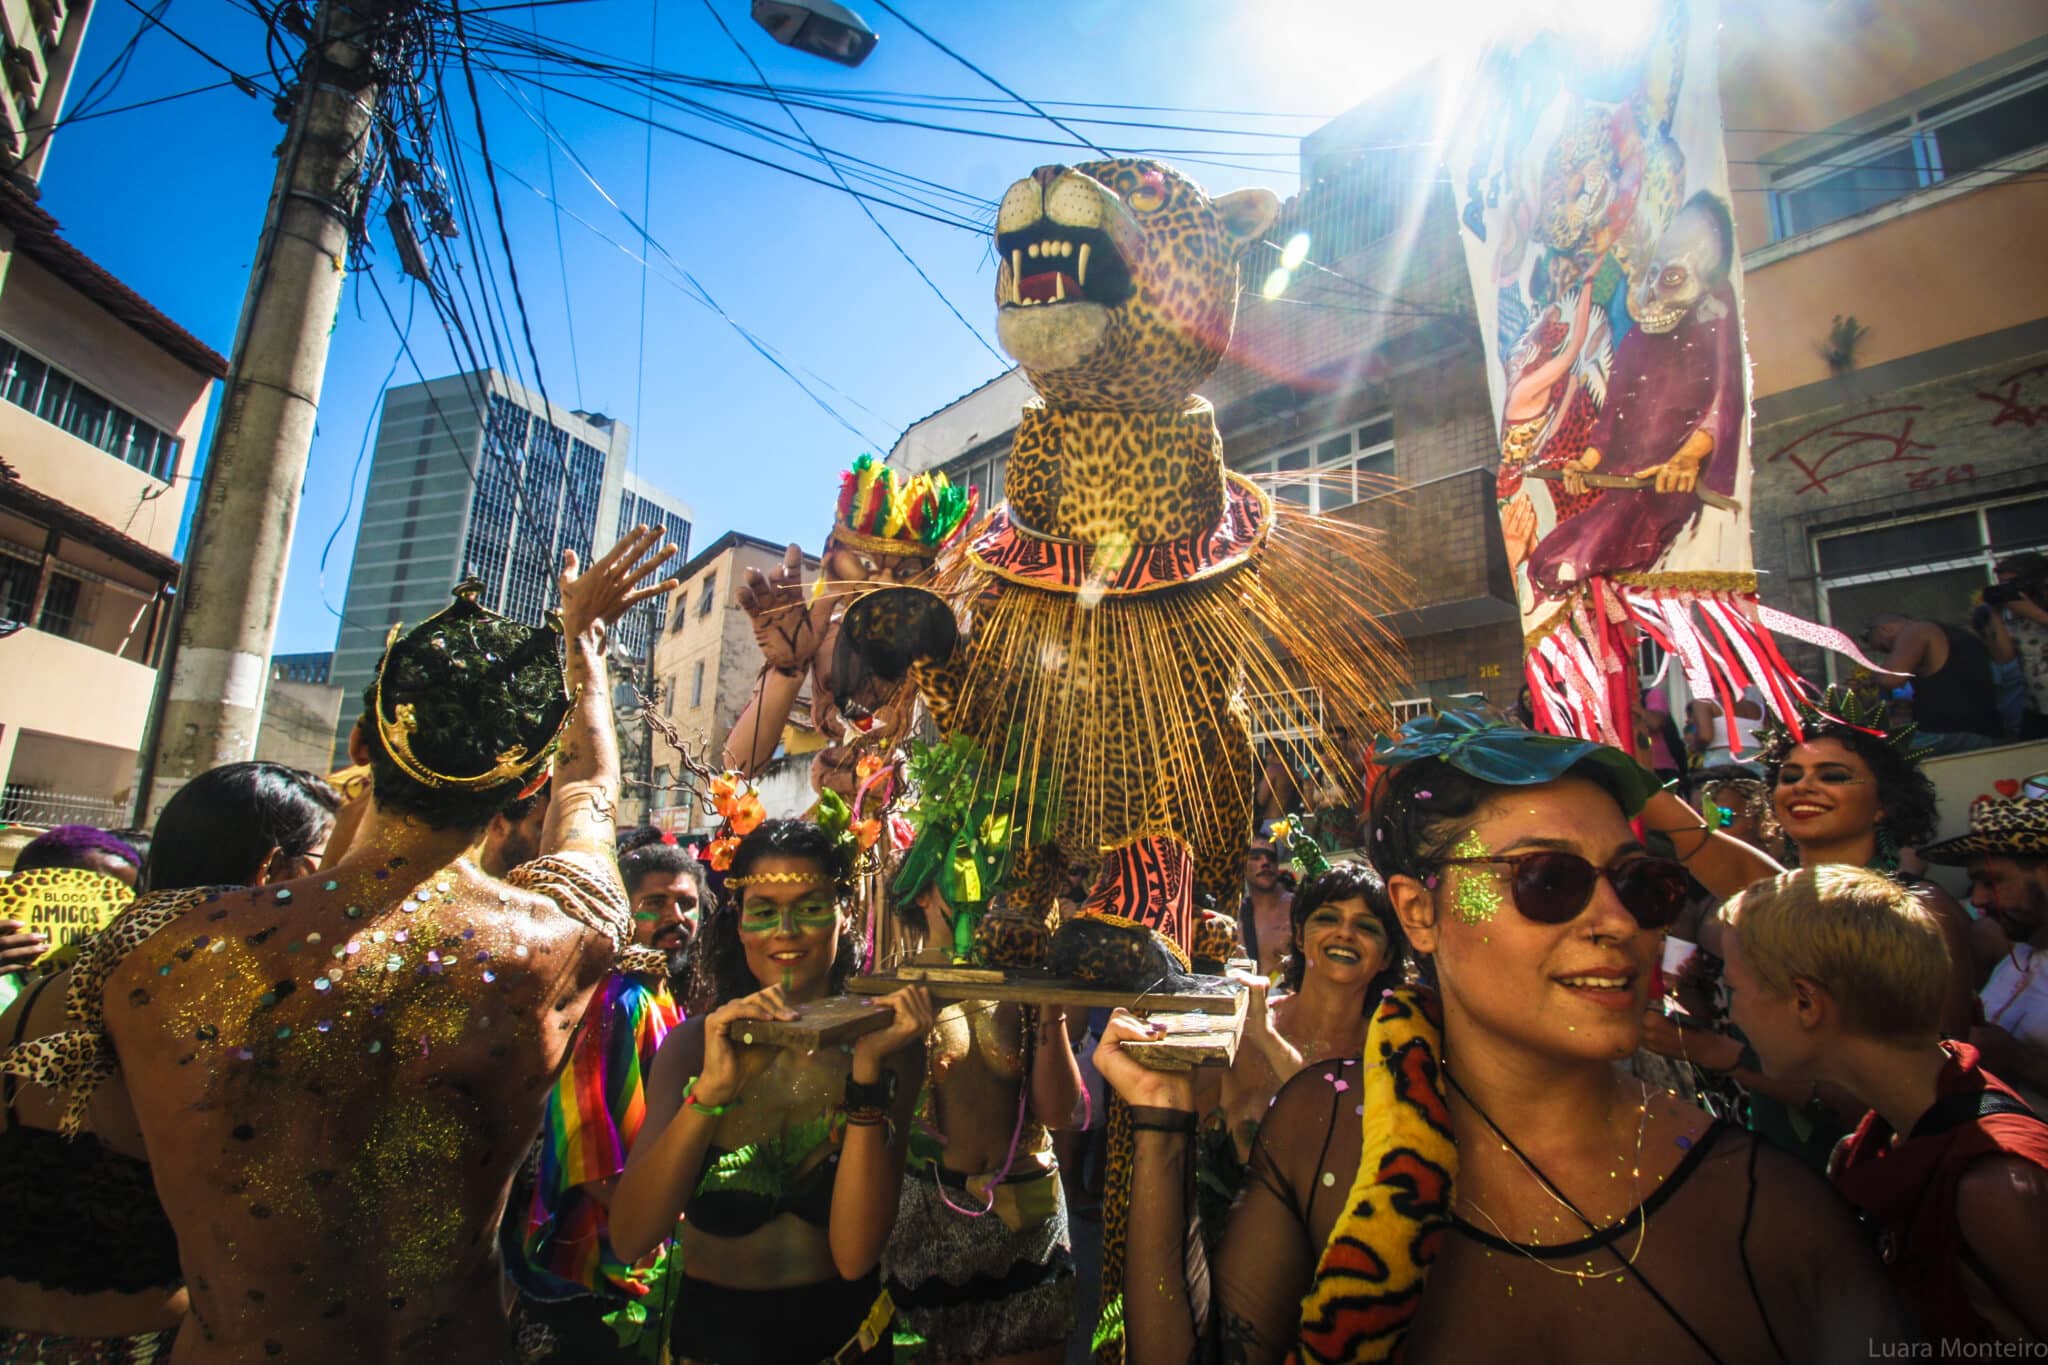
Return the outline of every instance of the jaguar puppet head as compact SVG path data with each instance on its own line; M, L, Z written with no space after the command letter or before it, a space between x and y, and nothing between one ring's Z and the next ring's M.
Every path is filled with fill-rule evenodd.
M1142 159L1117 159L1070 166L1044 166L1009 187L996 222L998 334L1005 349L1022 365L1035 389L1054 407L1125 411L1178 409L1220 360L1232 336L1242 257L1264 235L1278 214L1278 199L1267 189L1239 190L1212 200L1194 183L1164 164Z

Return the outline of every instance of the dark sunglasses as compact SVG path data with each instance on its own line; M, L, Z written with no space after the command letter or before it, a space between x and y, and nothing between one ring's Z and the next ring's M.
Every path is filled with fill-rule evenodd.
M1512 897L1519 914L1534 922L1554 925L1570 922L1588 906L1599 878L1606 876L1622 905L1641 927L1648 930L1664 929L1676 920L1690 895L1689 879L1682 865L1674 860L1650 856L1627 858L1601 869L1573 852L1546 850L1512 855L1446 858L1444 864L1505 864L1512 868Z

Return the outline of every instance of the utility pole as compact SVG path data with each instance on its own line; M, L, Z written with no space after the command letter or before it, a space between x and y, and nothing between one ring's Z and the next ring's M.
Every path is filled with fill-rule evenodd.
M215 766L253 756L286 570L354 224L358 220L380 83L379 36L395 0L320 0L237 331L184 573L169 657L161 670L138 793L137 823L152 824L163 803L186 781Z

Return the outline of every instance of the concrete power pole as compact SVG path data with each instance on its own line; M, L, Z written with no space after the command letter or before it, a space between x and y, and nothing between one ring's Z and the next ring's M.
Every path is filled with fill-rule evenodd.
M242 311L183 578L171 656L161 674L142 775L138 821L151 824L165 801L186 781L219 764L250 759L254 752L286 569L348 255L351 225L357 217L382 70L373 59L379 31L394 0L321 0Z

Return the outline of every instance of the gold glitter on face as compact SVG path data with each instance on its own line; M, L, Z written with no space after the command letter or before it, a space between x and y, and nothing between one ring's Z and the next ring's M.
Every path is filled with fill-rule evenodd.
M1467 864L1447 869L1454 880L1452 887L1452 903L1459 920L1466 925L1477 925L1490 922L1502 907L1502 898L1492 866ZM1451 851L1452 856L1458 858L1484 858L1490 852L1474 831L1468 831Z

